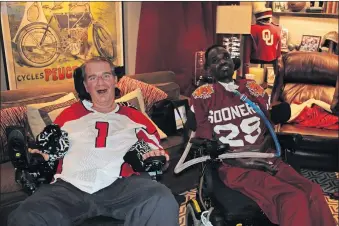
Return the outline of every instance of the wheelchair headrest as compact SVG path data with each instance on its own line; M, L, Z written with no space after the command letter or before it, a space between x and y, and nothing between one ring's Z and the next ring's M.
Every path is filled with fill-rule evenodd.
M238 70L239 69L241 65L241 61L240 58L232 58L232 59L234 63L234 71Z
M84 66L82 65L74 70L73 74L74 82L75 89L78 94L79 99L82 100L86 99L87 100L91 101L91 97L89 93L86 90L84 84L84 71L83 73Z

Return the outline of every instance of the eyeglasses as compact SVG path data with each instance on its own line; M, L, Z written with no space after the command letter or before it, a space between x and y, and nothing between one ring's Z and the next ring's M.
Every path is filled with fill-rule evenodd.
M91 75L87 77L87 81L90 82L94 82L98 80L100 76L104 81L107 81L113 78L113 75L110 73L106 73L102 75Z

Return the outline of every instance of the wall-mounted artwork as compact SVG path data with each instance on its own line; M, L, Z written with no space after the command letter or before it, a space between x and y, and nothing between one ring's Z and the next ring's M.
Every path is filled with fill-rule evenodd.
M9 89L20 89L34 86L59 84L73 78L73 70L82 64L85 60L95 56L101 56L109 58L116 66L124 66L122 6L122 2L87 2L83 1L75 2L54 2L1 2L1 34L3 39L4 53L6 64L6 72L9 85Z
M269 87L273 87L274 83L275 77L274 67L266 67L266 74L267 80L267 84Z
M273 6L272 9L273 7L273 12L283 12L287 10L287 3L285 2L272 2Z
M227 50L230 54L232 59L233 58L240 58L241 52L240 53L241 36L239 35L228 35L224 34L222 40L222 44Z
M309 51L313 52L314 51L318 51L320 44L321 40L321 36L307 35L303 35L302 38L299 50L302 51Z
M284 28L282 28L281 33L281 51L285 51L285 53L288 49L288 29Z

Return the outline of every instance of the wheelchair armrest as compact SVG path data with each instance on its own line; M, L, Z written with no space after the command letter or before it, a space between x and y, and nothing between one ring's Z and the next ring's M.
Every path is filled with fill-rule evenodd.
M201 146L202 145L206 145L208 140L203 138L194 138L196 137L190 139L190 143L192 143L192 144Z
M299 145L302 140L303 140L302 135L298 134L286 133L279 132L278 134L277 132L277 136L280 144L283 149L288 149L295 150Z
M212 140L201 138L191 138L190 141L193 145L198 147L202 147L205 149L206 153L210 155L211 159L215 159L219 157L219 155L220 155L229 151L230 147L230 145L228 144L223 144L220 142L216 140Z

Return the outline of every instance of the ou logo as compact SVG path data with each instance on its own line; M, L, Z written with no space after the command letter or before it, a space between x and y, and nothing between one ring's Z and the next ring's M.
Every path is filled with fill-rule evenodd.
M262 30L262 39L265 41L266 45L270 46L273 45L274 39L274 37L272 33L271 35L271 31L267 29L263 29L265 30Z

